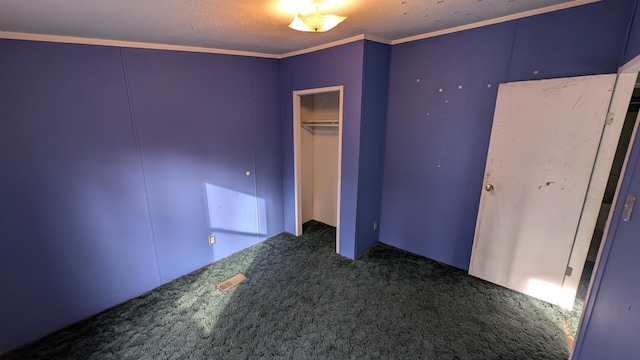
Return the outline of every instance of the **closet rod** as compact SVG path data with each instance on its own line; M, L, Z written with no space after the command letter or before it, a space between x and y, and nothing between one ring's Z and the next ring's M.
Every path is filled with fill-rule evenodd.
M302 127L308 130L312 133L314 133L314 128L325 127L334 127L334 128L339 126L339 121L302 121L301 124Z
M339 125L339 121L302 121L301 123L302 125L313 126L335 126Z

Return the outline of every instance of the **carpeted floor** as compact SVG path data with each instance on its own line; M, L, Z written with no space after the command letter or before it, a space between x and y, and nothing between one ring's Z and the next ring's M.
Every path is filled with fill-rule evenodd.
M574 338L577 331L580 319L583 309L584 301L588 292L588 288L592 274L595 265L594 262L587 261L584 266L583 271L576 296L573 309L570 311L564 311L564 315L567 322L568 331Z
M15 351L4 355L0 359L369 359L564 359L569 356L563 320L566 314L559 308L469 276L463 271L379 243L355 262L335 254L335 228L315 222L307 223L304 236L282 234L185 276L152 291L64 329ZM224 293L216 289L216 284L239 272L244 273L248 279Z

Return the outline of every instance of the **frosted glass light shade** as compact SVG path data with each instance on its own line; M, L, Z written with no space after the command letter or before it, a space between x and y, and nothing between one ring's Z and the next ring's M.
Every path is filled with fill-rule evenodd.
M332 14L323 15L317 12L317 10L312 13L307 15L298 13L289 26L291 28L295 30L307 32L325 32L333 28L346 19L346 17L339 16Z

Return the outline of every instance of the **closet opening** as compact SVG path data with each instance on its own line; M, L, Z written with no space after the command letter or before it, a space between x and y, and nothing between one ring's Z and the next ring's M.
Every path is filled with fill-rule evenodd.
M293 91L294 162L295 186L296 235L302 235L304 223L314 220L336 227L336 252L339 252L339 231L341 167L343 100L343 86L330 87Z
M620 180L624 163L630 144L640 109L640 79L636 79L636 82L629 105L619 139L603 198L595 227L587 255L575 305L582 309L586 294L605 232L606 223L610 215L613 202Z

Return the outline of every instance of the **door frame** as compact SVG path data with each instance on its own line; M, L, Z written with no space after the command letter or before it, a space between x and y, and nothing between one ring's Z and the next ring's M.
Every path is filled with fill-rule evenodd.
M302 167L301 144L301 133L302 129L301 122L301 96L311 95L332 92L339 92L338 140L338 178L336 200L337 205L336 234L336 253L339 253L340 223L341 183L342 143L343 105L344 85L300 90L293 91L293 131L294 153L294 174L295 212L296 236L302 235Z
M583 268L586 261L593 234L599 214L614 159L632 94L634 90L637 74L619 72L617 76L599 146L584 202L581 214L567 266L577 271L570 276L565 275L562 287L563 292L572 289L577 289L579 284ZM603 240L606 236L606 232L603 232ZM605 244L602 240L600 248Z
M613 216L620 194L622 183L625 177L629 159L634 145L636 136L640 122L640 112L635 123L620 174L609 213L604 228L601 242L596 259L583 307L583 309L575 336L574 347L571 351L569 359L574 359L575 349L581 347L582 339L587 331L594 308L596 296L602 283L602 275L599 270L602 266L605 269L609 260L610 244L609 233L611 229ZM633 79L631 91L632 93L640 71L640 54L619 68L618 73L618 79ZM627 97L625 92L616 93L617 87L617 83L612 98L612 103L617 102L622 102L628 107L631 98L631 94Z

